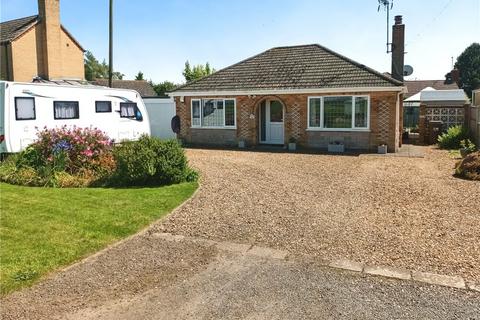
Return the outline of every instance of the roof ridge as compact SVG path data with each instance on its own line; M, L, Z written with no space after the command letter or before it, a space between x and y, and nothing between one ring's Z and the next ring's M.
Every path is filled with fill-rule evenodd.
M20 20L29 20L34 18L38 18L39 17L38 13L37 15L33 15L25 17L18 18L14 19L1 22L0 21L0 25L3 24L12 22Z

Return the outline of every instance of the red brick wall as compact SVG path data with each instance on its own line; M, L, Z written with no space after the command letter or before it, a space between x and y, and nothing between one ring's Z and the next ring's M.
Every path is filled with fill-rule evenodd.
M177 115L181 117L181 130L179 137L190 143L213 144L220 144L231 145L243 139L247 145L257 145L259 140L259 104L265 99L276 99L282 102L285 109L284 122L285 130L284 135L286 144L291 136L296 138L299 146L314 148L326 148L329 141L338 140L343 141L347 148L367 149L376 150L377 145L385 143L392 152L398 149L400 143L401 127L400 119L402 112L396 108L401 108L401 103L398 103L399 93L393 92L373 92L368 94L359 92L321 94L322 96L329 95L370 95L370 132L333 131L307 131L308 96L320 96L320 94L297 94L258 96L217 96L217 98L236 98L236 129L200 129L191 128L191 97L185 97L182 103L179 97L175 97ZM235 132L236 141L232 141L232 130ZM192 97L195 98L216 98L212 96L207 97ZM222 141L223 137L228 137L228 141Z

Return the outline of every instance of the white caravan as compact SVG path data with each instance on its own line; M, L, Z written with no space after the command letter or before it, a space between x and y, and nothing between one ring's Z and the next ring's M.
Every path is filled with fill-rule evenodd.
M140 94L133 90L118 89L87 85L82 85L6 82L0 81L0 153L19 152L35 140L37 131L45 127L52 128L64 126L90 127L100 129L116 142L124 140L137 140L141 134L150 135L149 118Z

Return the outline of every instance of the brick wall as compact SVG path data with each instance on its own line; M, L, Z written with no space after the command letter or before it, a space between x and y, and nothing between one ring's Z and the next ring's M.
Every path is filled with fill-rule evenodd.
M27 82L31 82L33 78L39 74L38 71L37 56L42 53L37 51L37 42L35 28L32 28L21 36L21 37L12 42L12 57L11 61L13 74L13 81Z
M299 146L310 148L326 148L330 141L343 141L348 149L366 149L375 150L379 144L387 144L389 151L397 151L400 143L401 125L399 124L401 112L401 99L399 102L397 92L371 92L370 97L371 108L370 113L370 128L369 132L335 131L307 131L307 124L308 96L319 96L319 94L295 94L267 96L220 96L207 98L236 98L236 129L191 129L191 97L185 97L181 103L179 96L175 98L177 115L181 117L181 130L179 137L190 143L228 145L235 144L240 140L244 140L249 146L259 144L259 104L266 99L277 99L284 105L284 130L285 144L291 136L296 139ZM366 93L352 92L340 94L336 93L321 95L364 95Z

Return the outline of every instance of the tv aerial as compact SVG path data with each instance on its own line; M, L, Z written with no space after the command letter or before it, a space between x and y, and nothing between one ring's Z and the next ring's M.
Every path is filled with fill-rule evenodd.
M387 49L386 53L390 53L391 51L389 47L389 45L391 45L389 38L389 17L390 11L393 7L393 0L378 0L378 5L377 12L381 10L380 9L382 6L385 12L386 10L386 14L387 24L386 23L387 31L387 44L386 42Z

